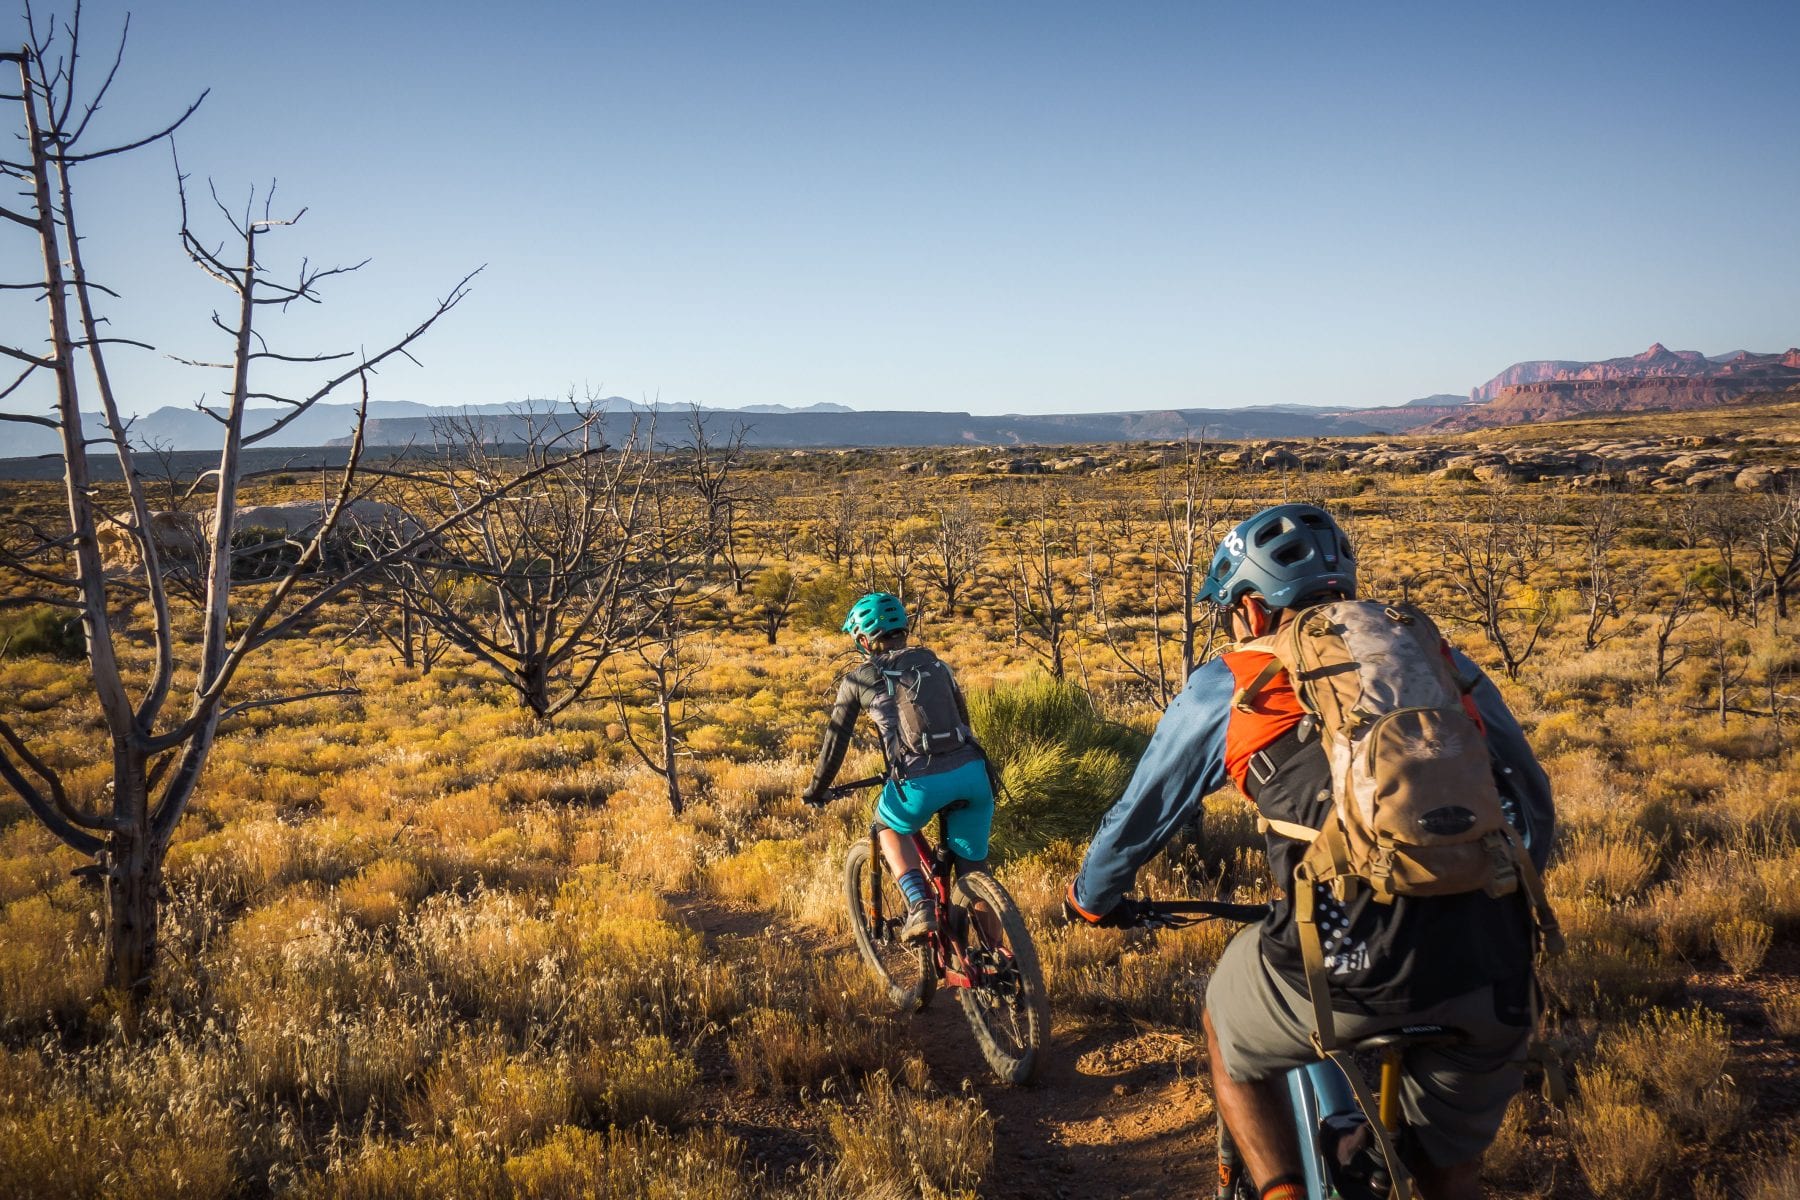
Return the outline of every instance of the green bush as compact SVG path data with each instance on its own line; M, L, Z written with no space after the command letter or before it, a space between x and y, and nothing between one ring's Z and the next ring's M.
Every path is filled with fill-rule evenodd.
M853 582L841 571L829 570L802 584L798 591L793 620L795 627L831 631L839 630L850 607L861 594Z
M80 618L74 611L47 606L32 606L7 621L0 621L0 656L15 657L43 654L66 660L80 659L85 651L85 638Z
M1073 685L1039 674L1016 684L1000 684L990 690L972 692L968 698L974 732L1002 777L993 835L994 855L1003 859L1033 853L1058 840L1083 841L1091 835L1100 815L1116 800L1128 782L1147 739L1139 733L1102 717L1085 692Z

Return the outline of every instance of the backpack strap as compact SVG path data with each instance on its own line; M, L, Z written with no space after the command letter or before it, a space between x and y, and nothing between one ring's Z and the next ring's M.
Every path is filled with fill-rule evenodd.
M1264 688L1285 668L1280 659L1271 655L1270 660L1252 680L1237 690L1232 699L1232 707L1240 711L1250 711L1255 700Z
M1525 893L1540 936L1543 953L1552 956L1560 955L1565 948L1565 941L1556 915L1547 898L1541 876L1517 832L1510 825L1502 822L1502 833L1512 847L1513 861L1520 889Z
M1321 831L1302 824L1269 818L1259 815L1257 822L1258 831L1265 834L1272 832L1297 841L1312 842L1319 837Z
M1316 725L1316 719L1309 713L1283 734L1250 756L1246 764L1246 775L1241 789L1254 804L1262 787L1311 741Z

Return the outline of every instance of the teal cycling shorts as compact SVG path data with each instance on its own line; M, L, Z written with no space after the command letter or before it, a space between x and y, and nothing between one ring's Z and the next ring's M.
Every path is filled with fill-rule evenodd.
M881 792L876 809L877 819L886 827L904 835L920 832L935 814L958 801L967 802L945 813L945 837L950 848L961 860L980 861L987 857L995 800L984 759L977 758L955 769L899 782L890 780Z

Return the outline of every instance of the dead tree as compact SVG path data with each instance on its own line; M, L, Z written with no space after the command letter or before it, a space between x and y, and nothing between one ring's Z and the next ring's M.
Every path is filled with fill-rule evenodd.
M1216 541L1223 514L1214 492L1213 477L1203 469L1202 445L1184 440L1178 471L1159 473L1157 492L1159 544L1157 550L1161 573L1172 579L1176 592L1174 607L1178 619L1181 674L1173 689L1178 692L1200 661L1203 619L1195 598Z
M1549 534L1545 521L1525 504L1508 504L1495 497L1487 497L1467 521L1439 526L1434 537L1444 566L1438 573L1462 603L1450 616L1478 628L1498 654L1508 678L1516 680L1523 665L1535 651L1555 616L1538 585L1547 562Z
M635 639L642 625L641 597L654 564L645 557L653 538L645 502L656 464L651 437L634 430L616 448L606 444L597 406L573 402L567 407L523 406L495 427L478 417L448 418L436 424L437 470L414 472L395 485L407 512L420 526L448 525L445 535L403 557L373 586L392 609L405 606L438 634L491 670L538 719L550 721L585 694L608 659ZM535 483L455 524L448 518L471 507L471 499L527 474Z
M10 711L0 722L0 776L57 838L94 861L105 888L106 980L136 998L147 989L156 960L164 856L225 721L247 711L337 692L235 699L239 669L258 648L299 628L325 603L359 581L357 570L322 579L315 570L356 492L362 445L359 419L348 464L319 523L290 566L242 595L233 591L234 532L243 452L340 390L360 392L365 412L370 376L387 359L402 355L465 295L466 277L413 329L376 354L296 355L271 350L257 319L274 308L319 301L319 284L352 268L301 267L291 276L276 276L263 262L265 240L296 219L277 219L262 196L233 211L217 206L228 229L228 252L203 239L188 217L183 187L181 243L195 263L229 290L234 306L213 322L231 341L220 402L201 408L220 428L218 464L198 483L210 492L210 516L198 553L195 621L176 618L182 597L167 585L154 516L108 361L114 347L139 344L111 332L100 303L113 296L84 262L75 180L80 166L164 140L197 108L145 138L98 149L82 145L83 135L110 90L123 57L124 39L95 91L77 93L78 21L40 26L27 9L28 39L20 52L0 56L17 68L23 132L21 158L0 160L0 169L22 185L23 206L0 208L6 224L35 238L41 277L0 282L36 293L49 319L47 340L0 345L21 371L0 395L45 390L50 415L5 415L2 419L51 429L60 440L67 524L32 543L9 540L5 566L40 601L79 615L97 723L94 753L112 764L106 806L90 808L72 798L63 780L72 765L33 750L29 728ZM117 458L123 481L113 501L88 473L90 444ZM275 368L326 376L301 392L278 391L263 379ZM133 547L130 567L109 571L100 551L103 530ZM248 403L258 398L279 406L283 415L256 430ZM97 404L100 434L89 436L83 403ZM147 660L128 647L148 646Z
M1653 628L1653 686L1660 688L1670 673L1690 656L1688 644L1675 641L1675 636L1695 615L1696 600L1694 584L1691 579L1683 580L1680 590L1657 608L1657 618Z
M1066 674L1066 643L1072 631L1079 595L1076 583L1059 565L1059 561L1079 554L1078 533L1061 497L1041 492L1033 497L1034 503L1008 526L1009 564L999 579L1015 613L1015 641L1030 648L1051 676L1060 681Z
M746 428L738 423L722 440L707 428L702 412L696 406L688 415L688 442L682 447L679 461L688 486L700 509L704 531L703 562L709 572L717 561L724 561L735 594L742 594L747 576L738 556L738 513L748 493L738 469L742 462Z
M662 778L670 810L679 815L685 803L679 766L687 754L684 735L693 722L692 684L706 664L694 648L689 612L701 594L688 591L690 583L701 577L688 560L695 550L704 556L711 539L708 525L686 523L681 499L666 488L657 488L647 500L647 528L653 544L647 550L643 585L634 600L641 611L631 649L644 673L638 680L614 670L610 690L625 741L648 770ZM641 736L634 723L633 709L648 710L650 730Z
M1785 488L1759 498L1754 510L1754 543L1775 608L1776 624L1788 618L1788 596L1800 586L1800 483L1791 483Z
M1612 560L1622 532L1625 516L1622 502L1610 496L1596 504L1581 523L1586 568L1577 585L1585 613L1584 644L1590 651L1631 629L1631 622L1625 618L1635 593L1620 576Z
M783 565L764 569L759 572L751 589L757 604L755 611L755 623L766 635L768 646L776 645L779 632L788 621L801 595L801 585L791 570Z
M1145 600L1149 619L1137 623L1123 616L1103 585L1115 572L1096 570L1091 552L1089 572L1093 611L1102 637L1118 665L1144 688L1157 707L1166 708L1183 687L1214 639L1217 628L1195 599L1197 586L1207 566L1224 515L1197 446L1186 441L1179 460L1162 468L1157 481L1151 587ZM1147 657L1137 646L1147 637L1151 643Z
M965 500L957 499L947 504L937 512L934 525L928 533L929 544L921 561L927 580L943 594L946 614L953 614L957 603L973 580L988 542L987 526L973 506Z
M912 578L921 565L931 529L927 518L915 517L885 522L875 532L876 555L881 571L882 590L892 593L904 603L910 603L909 590Z
M1746 588L1745 571L1739 566L1739 556L1752 531L1747 511L1730 496L1705 497L1700 519L1703 542L1714 550L1716 562L1711 566L1702 569L1703 575L1716 589L1713 599L1716 606L1724 608L1733 621L1737 620L1746 606L1750 606L1752 623L1756 621L1755 611L1756 593L1754 588Z

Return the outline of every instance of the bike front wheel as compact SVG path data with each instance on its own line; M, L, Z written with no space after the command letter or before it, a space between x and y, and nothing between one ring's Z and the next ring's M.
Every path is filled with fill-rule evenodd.
M852 934L862 958L887 987L890 998L902 1011L917 1012L927 1007L936 985L936 972L929 943L909 944L900 941L900 931L908 911L907 901L884 864L875 858L866 839L851 844L845 860L844 884ZM880 919L876 920L873 908L874 887L880 889Z
M1016 905L1000 883L985 871L969 871L956 879L955 896L966 921L968 954L982 973L981 983L958 991L960 1002L984 1056L993 1072L1004 1082L1019 1084L1031 1082L1045 1057L1050 1027L1047 996L1038 956Z

